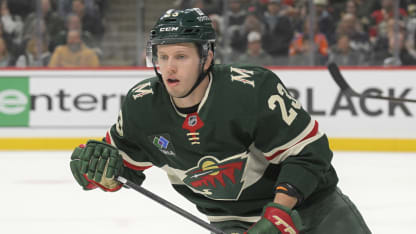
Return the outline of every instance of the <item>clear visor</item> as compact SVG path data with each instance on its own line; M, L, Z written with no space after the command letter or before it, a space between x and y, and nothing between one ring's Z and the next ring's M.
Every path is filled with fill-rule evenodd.
M153 55L152 44L149 40L147 43L146 50L146 67L152 67L153 69L154 65L157 67L158 67L158 66L157 62L155 65L153 62Z

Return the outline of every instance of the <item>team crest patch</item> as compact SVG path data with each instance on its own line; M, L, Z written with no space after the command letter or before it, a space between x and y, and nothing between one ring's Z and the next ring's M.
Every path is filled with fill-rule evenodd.
M155 147L159 149L163 154L171 156L175 156L176 154L172 143L170 138L169 134L161 134L157 135L149 136L148 138Z
M150 82L149 82L142 84L138 85L132 89L132 96L134 100L135 100L149 94L153 94L153 90Z
M255 73L252 71L234 67L230 67L232 75L231 74L231 79L232 81L236 81L252 86L253 88L255 87L255 83L253 79L252 80L252 75ZM236 74L238 75L235 75Z
M206 156L200 159L196 167L192 168L186 172L186 176L183 181L186 185L212 199L236 200L240 195L243 183L242 178L247 159L247 157L243 158L242 157L227 159L221 161L212 156Z

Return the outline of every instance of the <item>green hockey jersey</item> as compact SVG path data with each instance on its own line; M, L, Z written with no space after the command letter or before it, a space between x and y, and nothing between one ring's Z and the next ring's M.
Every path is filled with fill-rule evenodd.
M273 200L275 186L279 183L286 182L295 186L304 197L304 204L335 188L338 181L337 176L331 164L332 155L326 136L319 131L318 125L302 107L298 101L291 97L281 80L271 71L261 67L236 65L214 65L209 85L196 113L184 115L177 110L166 90L156 77L141 81L130 90L124 101L117 121L107 134L106 141L120 150L126 168L123 172L123 176L140 184L145 178L143 171L152 166L159 167L166 172L174 189L196 205L212 222L235 220L253 222L257 221L265 204Z

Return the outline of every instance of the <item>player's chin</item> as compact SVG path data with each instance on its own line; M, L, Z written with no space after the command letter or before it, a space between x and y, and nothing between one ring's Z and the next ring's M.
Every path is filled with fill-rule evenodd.
M185 93L181 91L171 88L168 87L166 88L169 95L174 98L178 98L182 97Z

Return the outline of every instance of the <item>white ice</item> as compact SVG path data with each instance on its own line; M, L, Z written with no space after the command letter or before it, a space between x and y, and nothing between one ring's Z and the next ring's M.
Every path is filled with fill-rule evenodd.
M113 193L105 193L100 190L82 191L73 178L69 168L70 151L42 152L19 152L0 151L0 176L2 180L0 192L0 234L102 234L177 233L183 234L210 233L201 227L131 189L126 189ZM378 234L387 234L396 233L405 234L416 233L416 169L416 155L412 153L377 153L355 152L335 152L333 163L340 177L340 187L357 205L373 233ZM156 168L147 170L147 179L143 186L184 209L205 220L204 216L198 213L194 206L176 193L170 185L164 172Z

